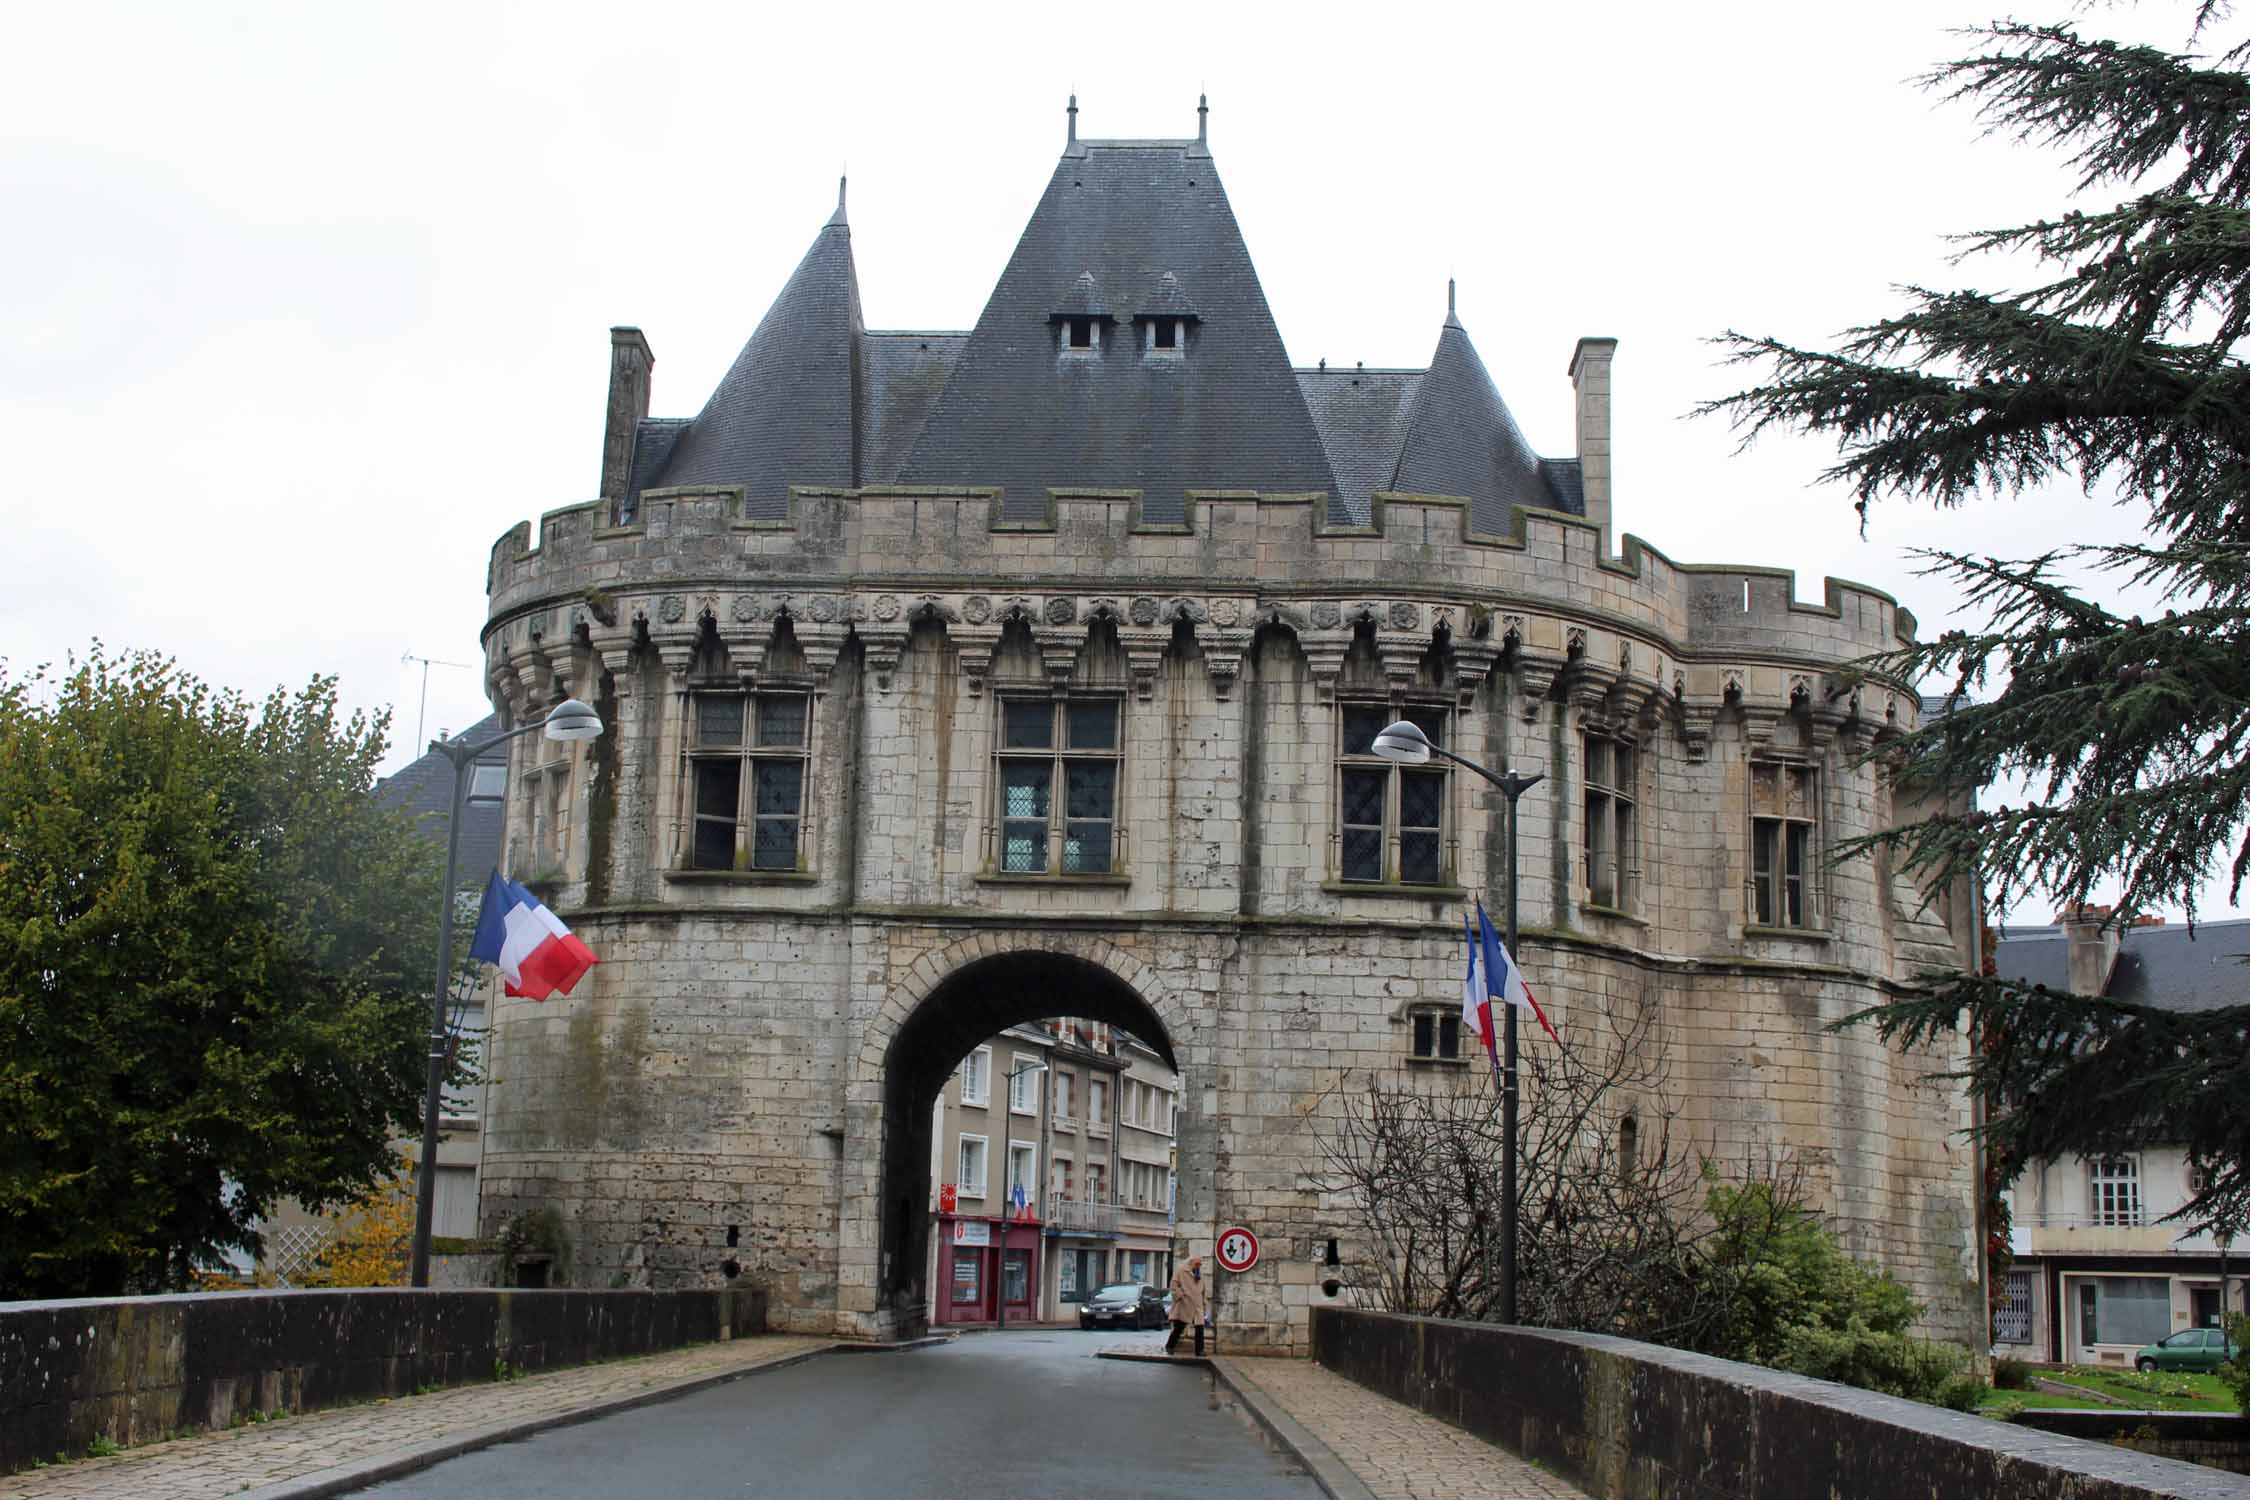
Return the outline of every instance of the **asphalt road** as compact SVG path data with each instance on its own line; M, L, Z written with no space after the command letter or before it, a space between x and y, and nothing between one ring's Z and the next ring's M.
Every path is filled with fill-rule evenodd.
M475 1500L557 1500L562 1497L692 1500L727 1496L847 1497L916 1500L926 1497L1226 1497L1230 1500L1301 1500L1322 1492L1287 1453L1274 1447L1204 1370L1094 1359L1100 1347L1157 1348L1161 1334L1067 1331L966 1335L947 1345L901 1352L831 1354L686 1396L487 1449L361 1493L386 1497L471 1497Z

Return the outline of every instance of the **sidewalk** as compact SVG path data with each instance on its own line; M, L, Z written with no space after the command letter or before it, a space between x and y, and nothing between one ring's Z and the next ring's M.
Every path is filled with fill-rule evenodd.
M1318 1482L1339 1500L1368 1495L1380 1500L1469 1500L1583 1500L1583 1493L1569 1483L1467 1433L1379 1395L1304 1359L1218 1357L1213 1361L1221 1374L1313 1471Z
M286 1417L278 1420L135 1447L108 1458L86 1459L0 1478L0 1500L64 1500L129 1493L136 1500L314 1500L397 1476L491 1442L693 1390L839 1347L831 1337L764 1335L658 1354L530 1375L514 1381L467 1386Z

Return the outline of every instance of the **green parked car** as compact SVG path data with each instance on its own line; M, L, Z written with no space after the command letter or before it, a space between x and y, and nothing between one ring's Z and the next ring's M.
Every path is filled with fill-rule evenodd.
M2196 1328L2182 1331L2138 1350L2135 1360L2135 1367L2144 1373L2162 1370L2211 1371L2241 1352L2239 1345L2225 1339L2218 1328Z

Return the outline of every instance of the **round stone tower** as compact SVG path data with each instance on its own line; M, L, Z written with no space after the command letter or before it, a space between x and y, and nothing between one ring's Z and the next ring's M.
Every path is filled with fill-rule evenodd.
M1463 906L1507 899L1503 806L1474 777L1372 757L1372 729L1404 715L1471 760L1545 774L1521 808L1521 959L1566 1040L1621 1006L1657 1006L1685 1121L1716 1152L1796 1150L1851 1249L1882 1260L1930 1304L1934 1332L1980 1338L1978 1194L1962 1099L1921 1081L1934 1064L1827 1025L1972 952L1973 907L1867 860L1830 863L1839 843L1909 816L1868 751L1921 712L1906 684L1843 675L1847 664L1911 638L1912 617L1880 591L1833 580L1809 603L1777 569L1681 563L1610 528L1610 339L1582 339L1572 357L1578 454L1542 458L1524 441L1451 307L1425 370L1292 368L1203 140L1104 142L1073 139L974 330L896 333L863 328L842 202L699 416L649 418L650 350L637 329L615 329L600 497L507 532L492 551L485 647L493 701L512 722L572 694L597 704L610 731L583 747L515 742L506 855L604 959L567 1002L496 1002L482 1176L486 1227L533 1208L558 1214L582 1286L763 1280L781 1325L874 1335L916 1326L927 1302L928 1235L952 1145L932 1140L932 1100L965 1053L1005 1025L1064 1014L1120 1025L1179 1067L1177 1243L1207 1255L1218 1226L1256 1228L1266 1259L1223 1291L1222 1346L1299 1348L1322 1288L1316 1253L1351 1224L1316 1186L1315 1118L1346 1074L1453 1065L1428 1018L1459 1009Z

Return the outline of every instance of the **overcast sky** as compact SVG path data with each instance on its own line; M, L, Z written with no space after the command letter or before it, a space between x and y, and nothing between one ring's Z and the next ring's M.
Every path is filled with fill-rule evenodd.
M0 131L0 273L11 306L0 345L0 430L10 567L0 597L0 652L14 671L100 639L175 653L193 672L252 693L334 672L349 703L395 707L393 766L411 757L421 673L403 653L475 663L488 548L511 525L596 494L611 324L642 326L656 354L654 414L694 415L832 209L838 173L849 170L854 252L870 327L969 328L1062 149L1065 95L1076 87L1085 137L1193 135L1197 91L1209 91L1212 149L1294 360L1426 365L1456 276L1461 316L1528 438L1545 455L1574 452L1567 360L1579 335L1615 335L1616 521L1679 560L1793 567L1808 600L1828 573L1891 589L1934 631L1954 619L1954 599L1903 555L1914 544L2016 553L2134 531L2136 517L2065 493L1942 513L1898 503L1877 510L1864 538L1847 497L1812 484L1830 449L1775 439L1740 457L1724 424L1685 413L1740 384L1706 341L1729 327L1813 342L1896 307L1896 283L2001 286L2020 268L1946 265L1945 234L2053 211L2068 185L2053 158L1979 136L1972 115L1910 85L1992 7L1914 0L1853 7L1787 4L1428 7L530 6L76 5L16 9ZM428 735L486 713L477 671L436 667L429 676ZM2164 3L2093 16L2087 28L2181 43L2187 11Z

